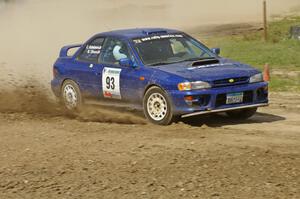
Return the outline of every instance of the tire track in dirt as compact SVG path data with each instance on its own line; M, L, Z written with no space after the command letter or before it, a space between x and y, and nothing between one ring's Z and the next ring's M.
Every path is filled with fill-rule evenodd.
M270 114L256 116L250 123L231 121L222 116L205 117L196 124L179 123L164 127L151 125L126 124L91 122L84 122L59 116L47 118L39 117L35 114L17 113L0 113L0 183L0 198L22 198L17 195L27 198L157 198L277 198L298 198L299 194L299 153L298 149L300 145L298 138L298 148L294 148L290 143L290 136L297 136L297 132L290 132L289 136L283 136L270 132L265 132L258 126L263 117L275 117ZM265 126L285 120L264 119ZM243 130L248 124L256 130ZM270 107L263 111L273 111Z

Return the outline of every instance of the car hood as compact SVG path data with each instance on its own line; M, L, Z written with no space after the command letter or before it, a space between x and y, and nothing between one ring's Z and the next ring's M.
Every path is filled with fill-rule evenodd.
M243 64L227 59L220 58L222 59L218 59L219 63L213 64L193 66L192 63L194 62L185 62L165 65L161 66L157 66L156 69L169 73L179 76L189 81L203 81L210 82L216 80L231 78L245 77L249 77L258 73L258 70L248 65Z

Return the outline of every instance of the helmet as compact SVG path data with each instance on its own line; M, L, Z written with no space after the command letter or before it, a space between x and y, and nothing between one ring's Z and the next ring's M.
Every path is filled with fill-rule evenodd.
M121 48L121 46L120 45L116 45L113 50L113 54L115 59L118 61L121 59L127 58L127 55L120 52Z

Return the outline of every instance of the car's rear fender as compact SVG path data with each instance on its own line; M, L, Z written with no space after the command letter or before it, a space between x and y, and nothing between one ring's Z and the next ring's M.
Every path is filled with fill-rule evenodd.
M60 97L61 93L62 87L65 81L70 80L75 82L79 87L79 84L77 82L70 78L66 77L62 78L57 78L52 80L51 82L51 86L52 90L55 95L55 96Z

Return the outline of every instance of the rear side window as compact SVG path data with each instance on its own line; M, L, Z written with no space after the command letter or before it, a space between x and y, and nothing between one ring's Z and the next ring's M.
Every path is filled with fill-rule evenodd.
M104 38L97 38L91 42L88 44L87 44L85 48L81 53L78 58L80 60L91 62L98 62L99 56L101 52L103 43L104 42Z

